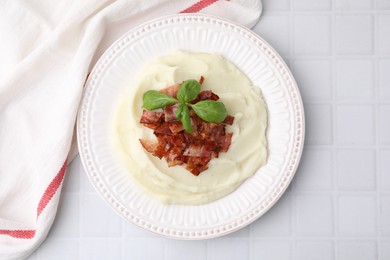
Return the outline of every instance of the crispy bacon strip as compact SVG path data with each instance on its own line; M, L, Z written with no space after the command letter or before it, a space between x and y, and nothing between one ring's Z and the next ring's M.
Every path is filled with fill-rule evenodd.
M140 120L140 123L145 124L157 124L161 122L164 115L164 113L160 112L149 111L147 110L143 110L143 113Z
M167 106L163 109L163 111L165 118L165 122L168 122L177 121L176 116L176 111L179 105L178 103L175 104Z
M150 141L142 140L144 139L139 139L139 140L141 144L144 148L146 150L150 153L154 153L155 149L157 148L158 144Z
M174 97L175 98L177 98L177 93L180 85L179 84L176 84L172 85L161 90L159 91L162 93L170 95Z
M234 121L234 117L230 115L227 115L224 121L223 122L223 123L228 125L232 125Z
M204 79L205 79L202 75L199 80L199 83L202 85L204 81Z

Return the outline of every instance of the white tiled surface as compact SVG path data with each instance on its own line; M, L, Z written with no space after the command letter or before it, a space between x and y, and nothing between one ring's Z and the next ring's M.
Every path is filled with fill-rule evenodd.
M266 214L248 227L224 237L206 241L176 241L155 236L124 221L105 204L90 185L78 158L71 164L67 173L58 215L48 238L29 259L165 259L214 259L317 260L390 260L390 0L263 0L264 12L254 31L263 36L286 60L298 82L305 103L307 131L305 148L301 163L293 182L281 200Z

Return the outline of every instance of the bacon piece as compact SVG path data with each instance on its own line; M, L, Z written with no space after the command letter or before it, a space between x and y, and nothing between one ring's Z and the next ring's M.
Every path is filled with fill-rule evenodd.
M200 143L197 143L189 145L186 149L185 149L183 154L184 156L197 157L211 157L212 147L206 145L198 144Z
M232 137L232 133L227 133L227 134L218 138L217 142L221 150L219 151L223 152L227 152L230 146Z
M155 130L158 126L158 124L151 124L143 123L144 126L151 129Z
M141 115L140 123L145 124L157 124L161 122L164 114L165 113L152 111L147 110L143 110L142 117Z
M171 135L173 134L170 128L169 124L164 122L157 126L157 127L154 132L154 134L159 135L157 134L164 135Z
M179 105L177 102L176 104L170 105L164 108L163 111L165 119L165 122L168 122L177 121L176 115L176 111Z
M203 171L207 170L208 168L207 163L212 159L209 157L189 157L187 162L186 163L185 168L190 171L190 172L196 176L197 176Z
M187 143L184 135L182 131L180 134L177 134L169 137L169 141L167 138L166 140L173 146L180 149L181 151L185 149L187 147Z
M178 165L181 165L183 162L182 157L182 153L181 149L177 148L178 147L174 147L170 149L168 155L166 159L167 159L168 166L170 167Z
M206 100L215 100L213 101L219 100L219 96L214 93L210 90L203 90L205 91L201 91L198 96L199 100L199 101Z
M169 127L172 133L175 134L176 134L184 130L183 126L181 122L171 122L173 123L169 123Z
M200 101L207 100L212 100L216 101L219 100L219 96L214 93L210 90L204 90L199 93L197 98L190 102L190 103L194 104Z
M176 84L172 85L160 90L159 92L170 95L176 98L177 97L177 93L180 85L179 84Z
M227 115L225 119L222 123L229 125L232 125L234 121L234 117L230 115Z
M154 152L156 149L158 145L159 144L150 141L142 140L144 139L139 139L139 140L141 144L144 148L146 150L150 153L154 153Z
M156 135L157 137L158 142L158 146L156 148L153 152L153 156L154 155L161 159L161 158L166 156L167 152L171 147L172 146L169 142L168 143L164 137L164 135Z
M204 77L202 75L199 80L199 83L202 85L204 81Z

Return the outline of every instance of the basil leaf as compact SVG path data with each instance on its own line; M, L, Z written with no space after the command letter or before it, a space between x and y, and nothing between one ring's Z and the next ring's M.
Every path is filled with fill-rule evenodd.
M145 92L143 96L143 108L147 109L148 110L152 110L165 107L165 106L173 104L178 102L176 99L169 95L159 92L155 90L150 90L146 92Z
M218 101L206 100L198 102L195 104L191 105L192 108L199 117L204 120L208 122L219 123L223 122L227 115L227 111L223 103Z
M183 125L183 127L187 132L192 133L192 128L190 114L189 108L184 104L180 104L183 105L182 108L181 115L180 119Z
M182 102L188 102L194 100L198 95L200 91L201 86L199 82L195 80L186 80L188 81L184 81L180 86L177 95L178 100Z

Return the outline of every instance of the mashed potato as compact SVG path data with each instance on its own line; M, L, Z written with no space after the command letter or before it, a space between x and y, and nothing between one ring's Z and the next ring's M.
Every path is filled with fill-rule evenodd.
M234 65L219 55L215 54L186 52L178 50L153 60L144 67L139 76L129 87L119 105L115 125L115 138L118 149L118 153L128 170L129 174L140 187L164 203L194 205L211 202L232 192L245 180L253 175L257 169L266 163L267 155L266 129L267 125L267 111L259 88L253 86L250 80ZM142 97L145 92L152 89L159 90L173 84L189 79L198 79L204 75L205 80L202 86L202 90L210 89L220 97L220 101L224 103L230 115L235 117L234 124L227 127L227 131L233 132L232 142L228 152L220 154L220 158L215 158L210 161L208 170L202 172L199 176L195 176L181 166L168 167L165 158L161 160L147 152L139 143L139 139L156 140L152 130L145 127L139 123L142 112Z

